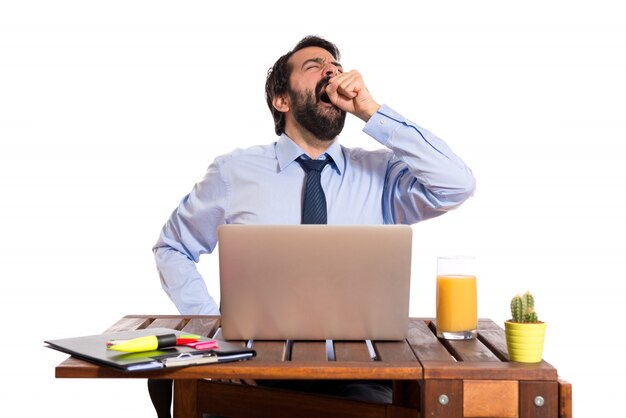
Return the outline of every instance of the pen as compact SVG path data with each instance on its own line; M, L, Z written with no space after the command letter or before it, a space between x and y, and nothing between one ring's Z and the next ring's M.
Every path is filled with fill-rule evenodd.
M214 363L219 361L217 355L213 353L198 354L196 355L188 353L183 353L176 357L166 358L162 361L165 367L180 366L196 365L210 363Z
M194 336L189 336L177 337L176 334L167 334L165 335L156 335L146 336L128 340L113 340L107 342L107 349L123 352L138 352L151 351L197 342L200 337Z

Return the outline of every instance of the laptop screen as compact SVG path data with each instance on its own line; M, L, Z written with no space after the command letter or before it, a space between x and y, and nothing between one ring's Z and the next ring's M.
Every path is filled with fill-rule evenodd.
M225 339L298 340L399 340L406 337L409 311L412 229L404 225L223 225L218 230L221 297L222 333Z

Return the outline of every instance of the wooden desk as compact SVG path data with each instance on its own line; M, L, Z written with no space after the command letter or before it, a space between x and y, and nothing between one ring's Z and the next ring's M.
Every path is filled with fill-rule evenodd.
M363 404L353 401L348 409L358 416L435 417L471 417L572 418L571 385L558 377L556 369L548 363L528 364L509 362L503 330L491 320L479 320L479 339L467 341L448 341L436 339L431 319L411 318L407 340L399 342L372 342L373 353L364 342L334 342L329 354L325 342L253 341L252 346L257 352L257 357L247 361L132 373L126 373L88 363L71 357L56 367L56 378L143 378L174 379L174 413L177 418L200 417L205 408L215 402L224 402L223 411L236 404L239 391L243 394L246 385L217 385L204 379L380 379L394 381L394 405L380 405L381 415L368 415L358 408ZM219 317L201 316L161 316L129 315L121 319L105 332L111 332L147 328L166 327L211 337L219 328ZM272 397L272 389L263 389L259 401ZM315 403L323 411L325 398L316 397ZM310 395L293 395L301 398L299 402L306 402Z

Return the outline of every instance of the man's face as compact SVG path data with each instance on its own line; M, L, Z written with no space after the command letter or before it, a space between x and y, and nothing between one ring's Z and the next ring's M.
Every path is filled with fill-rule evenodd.
M298 51L290 57L289 62L292 67L289 83L289 91L290 109L294 119L298 124L310 132L317 138L321 140L333 140L342 130L345 122L346 112L341 110L330 103L325 91L329 78L343 71L341 65L337 63L330 53L322 48L316 47L309 47Z

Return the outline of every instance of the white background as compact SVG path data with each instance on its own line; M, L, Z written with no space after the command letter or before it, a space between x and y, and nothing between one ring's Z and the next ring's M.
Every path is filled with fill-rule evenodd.
M470 253L479 261L479 315L503 322L508 316L508 302L515 293L533 290L540 318L549 323L544 355L574 387L574 410L577 417L617 417L623 394L623 363L616 337L623 329L624 298L619 281L624 279L626 151L626 9L620 1L418 1L213 1L5 1L0 2L0 265L2 325L0 397L4 416L69 417L154 416L143 380L55 380L54 368L66 356L43 347L43 340L98 333L126 313L172 314L177 312L161 288L150 251L164 222L179 201L201 177L214 157L239 147L275 141L272 121L263 96L266 70L306 34L319 34L340 45L344 67L361 71L374 97L443 138L472 168L479 184L475 196L455 212L415 226L411 315L434 316L436 255ZM379 147L361 131L362 122L351 117L340 139L346 146ZM200 266L212 291L217 294L215 257L206 256Z

